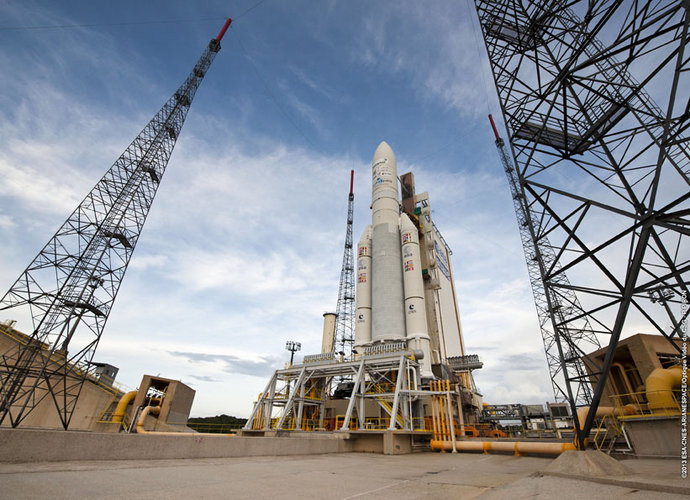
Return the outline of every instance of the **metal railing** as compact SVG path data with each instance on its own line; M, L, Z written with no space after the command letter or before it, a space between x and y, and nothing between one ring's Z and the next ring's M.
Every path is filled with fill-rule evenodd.
M641 392L611 395L617 410L618 418L623 421L627 419L652 418L663 416L677 416L681 414L680 407L680 403L674 391L670 390L662 390L664 391ZM650 407L648 395L655 395L660 400L666 401L665 406ZM626 405L629 409L630 405L634 406L636 413L632 414L626 414ZM654 403L652 406L658 405L660 403Z

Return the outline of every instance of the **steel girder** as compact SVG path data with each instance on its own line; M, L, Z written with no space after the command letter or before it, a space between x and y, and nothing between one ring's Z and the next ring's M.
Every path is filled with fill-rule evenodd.
M551 318L554 329L570 329L585 318L608 346L602 366L588 367L595 380L592 402L578 440L581 447L591 428L620 335L642 332L662 334L670 340L677 339L688 312L680 307L688 288L690 218L690 153L686 136L690 112L687 40L690 1L592 1L522 2L514 0L475 1L516 166L519 193L532 216L528 228L538 256L544 263L540 272L546 299L575 291L583 312L571 318ZM569 283L559 279L568 272ZM543 258L550 250L554 258Z

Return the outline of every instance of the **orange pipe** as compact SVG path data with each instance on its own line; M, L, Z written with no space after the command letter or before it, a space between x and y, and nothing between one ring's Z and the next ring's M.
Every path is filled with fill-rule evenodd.
M574 443L551 443L496 441L458 441L455 448L459 451L482 451L487 454L489 451L500 452L512 452L518 455L526 453L557 455L568 450L576 450ZM445 441L431 440L431 450L452 450L452 443Z

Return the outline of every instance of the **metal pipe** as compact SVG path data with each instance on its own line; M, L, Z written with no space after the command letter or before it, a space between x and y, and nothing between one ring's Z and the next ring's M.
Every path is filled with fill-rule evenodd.
M615 407L598 407L596 413L595 418L601 418L607 416L612 416L631 415L637 413L637 409L634 405L630 404L624 406L620 409ZM590 407L586 406L578 409L577 414L581 431L584 427L584 420L589 411Z
M451 434L451 439L453 447L453 453L457 453L456 446L456 441L454 419L452 414L453 412L453 407L451 403L450 390L450 381L446 379L445 384L447 402L447 406L449 414L449 418Z
M172 436L196 436L203 435L226 436L234 436L234 434L209 433L189 432L177 432L155 431L148 431L144 429L145 420L147 415L152 414L159 415L161 407L159 406L147 406L142 411L137 421L136 430L138 434L163 435Z
M526 453L557 455L565 451L576 449L574 443L545 443L514 441L464 441L462 440L457 442L455 446L458 451L480 451L487 453L491 451L496 452L512 452L518 455ZM451 442L438 440L431 440L431 450L444 451L451 451L453 446Z
M431 399L432 423L433 436L433 440L438 440L439 438L437 419L436 407L435 402L435 396L432 396ZM430 381L430 388L433 392L434 388L434 381Z
M113 415L113 422L118 423L122 423L124 417L128 406L134 399L138 392L139 391L130 391L123 395L118 404Z
M678 410L680 405L673 399L672 390L680 387L683 374L683 370L681 366L676 365L666 369L662 368L657 368L650 373L645 382L645 388L649 409L654 413L666 412L669 410Z
M138 434L147 434L153 432L144 430L144 426L147 415L152 414L159 415L160 411L160 406L146 406L142 411L137 421L136 430Z
M461 436L465 436L465 428L464 417L462 409L462 392L458 384L456 384L456 390L458 393L457 405L459 414L460 428Z
M615 363L612 363L612 368L614 367L618 368L619 371L621 375L621 378L623 381L629 394L631 394L635 392L635 390L633 389L624 367L621 363L617 362L613 362Z
M444 441L447 441L448 434L447 429L447 425L445 417L445 410L443 402L443 398L442 395L438 395L439 412L441 420L442 437ZM438 381L437 390L442 390L441 382Z
M232 21L232 19L228 18L225 23L221 30L215 39L218 42L220 42L225 34L225 33L229 27Z

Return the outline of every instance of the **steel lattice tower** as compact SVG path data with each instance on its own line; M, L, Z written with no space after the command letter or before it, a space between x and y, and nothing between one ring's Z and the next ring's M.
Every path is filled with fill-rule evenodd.
M549 287L550 297L542 279L545 271L556 262L556 255L547 237L543 238L539 248L535 247L534 239L531 230L534 225L532 221L533 216L519 188L519 180L503 140L499 135L491 115L489 116L495 136L495 142L510 188L534 298L555 400L566 403L573 399L577 406L590 405L592 400L592 392L583 358L588 353L602 348L575 294L565 273L559 273L557 277L561 287L556 295L553 287Z
M91 363L113 304L154 197L196 92L220 47L220 42L232 20L228 19L217 37L211 40L188 77L122 154L28 266L0 301L0 310L32 321L32 333L0 358L0 424L7 419L13 428L19 425L42 400L49 397L53 401L64 429L68 427L85 379L93 377Z
M348 208L346 234L336 311L335 344L335 353L343 353L346 358L351 357L354 341L355 290L354 273L353 236L353 219L354 197L353 188L354 170L351 170L350 189L348 197Z
M475 0L516 168L518 193L530 211L529 233L539 260L546 306L551 312L564 302L551 303L551 297L565 297L568 290L577 293L583 311L573 317L555 318L555 329L577 330L577 323L586 318L596 334L606 336L608 346L601 366L587 366L596 381L588 414L577 437L581 448L592 426L621 333L660 333L670 340L677 339L688 312L682 308L682 297L687 294L690 265L689 229L690 221L690 153L686 135L690 110L690 69L686 50L690 2L670 0L648 1L560 1ZM566 374L567 387L581 379ZM573 411L576 405L573 395L569 400ZM682 353L672 341L670 348ZM562 278L568 272L569 282Z

